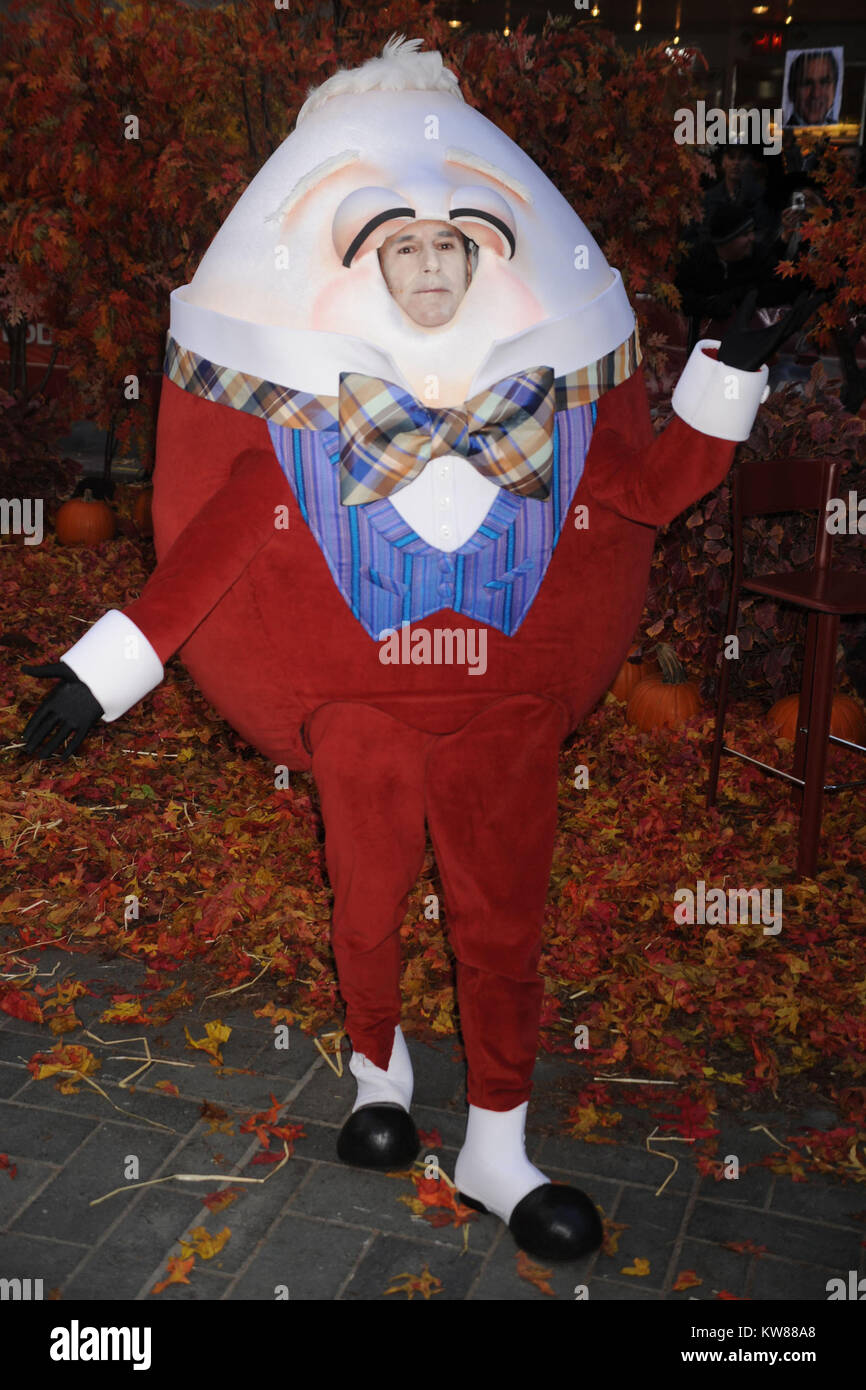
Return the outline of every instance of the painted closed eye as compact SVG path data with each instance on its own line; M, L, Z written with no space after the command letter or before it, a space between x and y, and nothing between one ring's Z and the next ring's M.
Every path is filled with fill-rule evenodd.
M348 268L358 256L377 248L401 226L415 219L414 211L396 191L381 187L368 187L355 190L342 201L336 211L332 225L333 244L342 264Z
M516 221L510 205L498 192L487 186L461 186L451 194L448 221L456 225L481 246L487 246L499 255L511 260L516 250Z

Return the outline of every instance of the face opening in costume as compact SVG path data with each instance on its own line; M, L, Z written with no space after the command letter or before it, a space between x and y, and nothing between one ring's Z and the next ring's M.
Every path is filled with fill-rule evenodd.
M470 245L463 233L444 222L422 220L402 227L384 242L378 253L380 266L389 292L406 314L417 324L427 327L441 326L452 319L470 284L472 273Z

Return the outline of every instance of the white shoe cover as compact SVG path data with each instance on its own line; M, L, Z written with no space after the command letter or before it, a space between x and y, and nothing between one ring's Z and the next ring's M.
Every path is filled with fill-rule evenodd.
M358 1091L352 1114L361 1107L373 1104L394 1103L409 1111L413 1094L414 1076L407 1046L399 1025L395 1029L394 1043L387 1071L380 1069L363 1054L354 1052L349 1062L349 1069L357 1081Z
M524 1136L528 1101L507 1112L495 1112L470 1105L465 1142L457 1158L454 1180L459 1192L480 1202L507 1224L516 1205L530 1192L550 1180L526 1158Z

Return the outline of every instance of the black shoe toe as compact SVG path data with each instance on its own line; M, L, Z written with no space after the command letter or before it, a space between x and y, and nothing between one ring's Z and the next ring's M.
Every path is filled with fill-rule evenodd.
M509 1227L519 1247L536 1258L555 1261L575 1260L590 1253L602 1244L603 1229L599 1213L589 1197L577 1188L548 1182L534 1189L518 1203L511 1215Z
M381 1103L362 1107L351 1115L343 1127L337 1142L338 1157L344 1162L359 1167L388 1169L409 1166L420 1152L420 1142L415 1124L408 1112L397 1104Z

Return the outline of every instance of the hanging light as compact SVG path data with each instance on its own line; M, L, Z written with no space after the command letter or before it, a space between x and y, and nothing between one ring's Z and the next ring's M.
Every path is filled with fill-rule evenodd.
M634 28L635 32L639 32L642 28L641 16L642 10L642 0L636 0L635 19Z
M510 26L510 2L507 0L505 18L505 26L503 30L503 34L505 37L509 37L511 33Z
M793 4L793 0L787 0L787 8L788 12L785 19L785 24L789 26L792 22L793 17L791 12Z
M448 22L449 27L455 29L462 26L462 21L458 19L450 19Z
M676 11L674 27L675 33L672 41L675 46L679 45L680 41L680 32L682 16L682 7L681 0L678 0Z
M599 7L596 3L592 9L590 13L592 18L598 18L600 13Z

